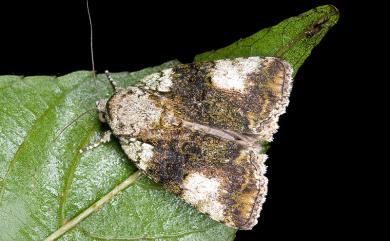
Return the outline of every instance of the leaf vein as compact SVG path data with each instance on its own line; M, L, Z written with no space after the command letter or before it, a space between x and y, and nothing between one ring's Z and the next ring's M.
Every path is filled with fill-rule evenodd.
M67 174L64 175L64 184L63 189L61 193L60 198L58 212L59 215L58 224L59 227L63 225L64 223L65 218L66 214L64 208L68 195L70 188L74 178L74 174L77 168L81 156L79 152L77 152L77 153L72 160L70 166L69 166ZM86 145L90 139L90 135L88 135L84 140L82 146ZM92 126L91 130L95 129L97 127L98 123ZM93 133L94 132L89 133L92 135Z
M63 92L59 97L54 100L52 105L49 106L39 117L39 118L34 121L31 127L28 131L23 141L19 146L16 151L13 157L10 161L8 165L7 170L3 178L2 182L3 182L1 187L0 185L0 203L1 203L4 196L4 192L6 184L9 174L12 170L15 165L16 162L21 151L25 148L26 142L26 141L33 132L39 125L55 106L64 99L67 95L69 93L78 88L87 78L85 78L77 84L68 90ZM57 79L56 77L52 80L54 81Z

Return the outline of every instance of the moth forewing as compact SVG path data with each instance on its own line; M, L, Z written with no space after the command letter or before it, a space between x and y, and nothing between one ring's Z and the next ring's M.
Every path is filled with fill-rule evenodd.
M107 102L105 108L98 107L128 157L141 169L143 173L164 187L215 220L237 229L250 229L256 224L267 190L267 179L265 175L265 155L258 142L271 141L274 133L277 129L277 122L280 115L285 112L292 83L291 66L285 61L271 57L249 57L179 65L148 76L141 80L139 85L116 91Z

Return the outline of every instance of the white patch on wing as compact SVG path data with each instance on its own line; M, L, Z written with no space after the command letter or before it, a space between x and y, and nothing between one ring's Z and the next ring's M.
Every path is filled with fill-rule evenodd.
M134 141L127 144L126 145L122 144L122 147L129 158L135 162L140 169L146 171L148 167L149 162L152 160L154 153L153 149L154 147L152 145L138 141Z
M159 85L157 86L157 90L161 92L169 92L172 85L172 81L171 77L172 69L166 69L162 71L163 75L161 77L158 81L159 81Z
M245 90L246 84L247 75L255 71L257 71L260 67L260 57L250 57L248 58L239 58L232 60L220 60L216 61L216 67L212 70L211 74L212 78L211 80L214 86L218 88L230 90L243 91Z
M149 161L153 158L153 146L149 144L145 143L144 142L141 146L142 148L141 152L139 154L139 167L144 170L146 170L148 166Z
M141 82L145 84L145 87L152 90L156 90L158 82L157 80L160 78L160 74L157 72L158 73L154 73L147 76L142 79Z
M218 198L221 191L220 187L220 183L218 179L214 178L209 178L200 173L190 173L184 180L182 184L183 192L183 199L197 207L200 211L208 214L215 220L220 221L224 219L224 205L219 202Z
M171 69L166 69L161 71L161 72L154 73L147 76L142 79L141 82L144 83L146 89L156 90L162 92L169 92L172 85L172 78L171 80L172 69L170 68Z

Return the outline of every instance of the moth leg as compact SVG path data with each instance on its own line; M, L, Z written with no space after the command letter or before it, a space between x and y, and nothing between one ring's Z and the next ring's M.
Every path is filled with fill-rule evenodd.
M107 69L105 72L106 76L115 92L116 92L120 89L117 85L117 82L112 78L111 74Z
M88 151L97 147L102 144L110 141L112 133L109 129L108 131L105 131L96 142L89 145L83 148L78 152L82 153Z

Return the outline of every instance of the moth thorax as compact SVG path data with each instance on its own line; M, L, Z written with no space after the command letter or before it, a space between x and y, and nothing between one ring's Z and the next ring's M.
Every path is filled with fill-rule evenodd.
M130 136L136 138L141 134L157 128L159 125L163 109L157 105L148 93L144 92L138 88L130 87L130 88L118 91L111 97L106 106L108 116L106 118L114 134Z

